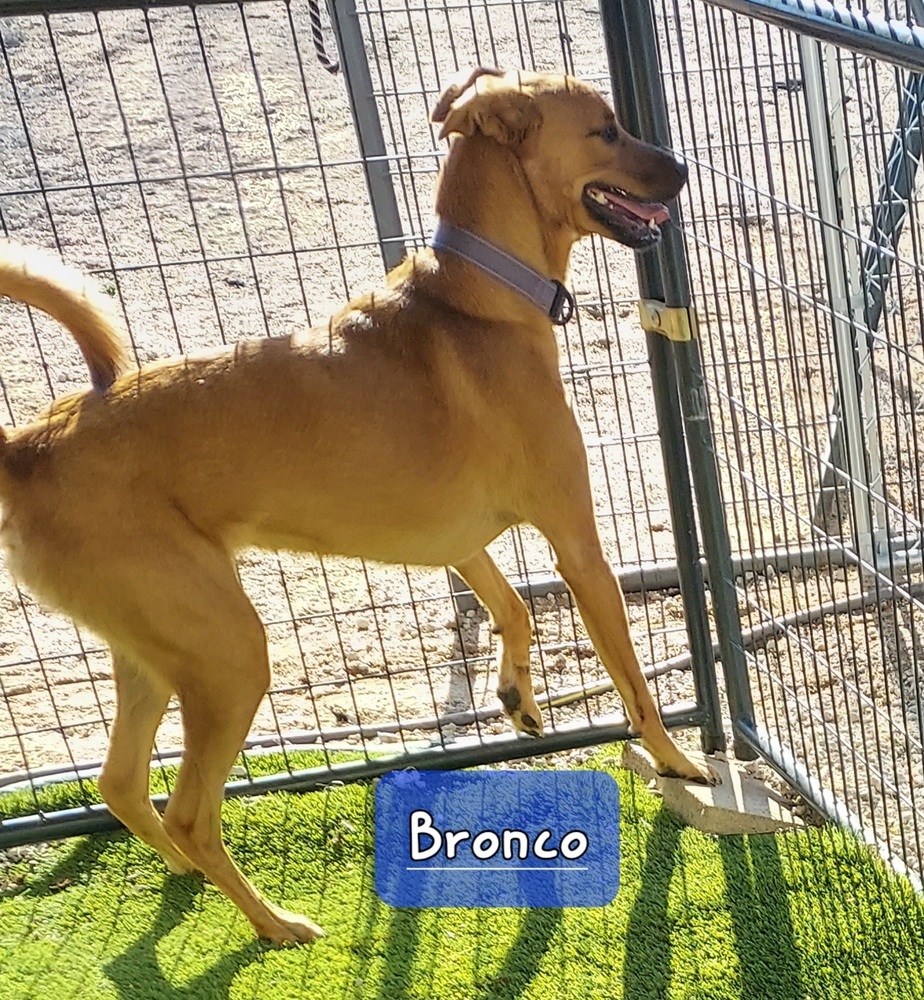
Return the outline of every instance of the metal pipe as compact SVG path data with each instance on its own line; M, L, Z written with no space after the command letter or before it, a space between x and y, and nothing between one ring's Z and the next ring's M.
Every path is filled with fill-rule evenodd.
M500 704L404 721L289 732L284 735L266 733L246 738L243 750L281 751L291 746L306 746L344 741L354 738L373 739L383 733L391 734L440 729L447 725L466 726L499 718L504 714ZM95 778L102 769L103 761L97 760L78 765L61 765L40 770L16 772L0 777L0 788L7 792ZM577 686L535 696L538 705L559 707L614 692L614 684L610 679L589 685ZM642 670L648 680L670 673L690 669L690 656L686 653L660 662ZM182 759L182 750L157 753L151 764L158 768ZM580 645L591 648L589 639Z
M919 29L911 28L903 21L881 19L859 15L845 8L837 8L820 0L813 0L804 7L796 0L790 3L779 0L704 0L714 6L824 42L919 73L924 71L924 33ZM844 21L835 20L840 15Z
M373 89L369 64L355 0L328 0L332 28L340 55L340 62L347 91L357 139L363 160L363 166L385 269L391 271L405 256L402 226L379 113Z
M675 543L677 580L682 596L694 672L694 685L698 703L703 706L706 722L701 731L702 748L708 753L725 748L708 615L693 506L689 467L676 382L673 377L668 348L662 338L649 333L647 341L653 395ZM600 0L600 11L616 111L624 126L643 138L639 110L649 99L633 72L633 50L644 41L628 27L626 5L621 0ZM636 255L640 295L644 298L660 298L662 267L652 254ZM652 77L643 81L643 88L662 88L656 61ZM653 21L649 20L642 33L654 37ZM641 0L651 19L651 13L646 0ZM669 226L667 235L676 234L675 227ZM681 270L685 273L685 262L681 261Z
M87 13L134 9L156 10L160 8L181 7L191 7L191 0L113 0L0 0L0 18L16 16L44 16L61 13ZM195 0L195 6L227 4L227 0ZM248 0L248 2L260 2L260 0Z
M853 214L852 193L849 182L850 151L847 147L844 96L836 76L836 61L826 57L819 43L800 36L799 45L819 216L822 222L821 237L832 316L837 382L840 446L849 484L855 547L868 567L876 567L877 548L886 530L884 504L871 498L881 492L881 463L874 425L870 344L860 327L865 307L860 274L860 262L847 255L842 236Z
M225 796L229 798L272 791L307 791L347 782L373 778L397 769L441 770L467 767L545 755L562 751L629 739L631 735L628 720L620 719L611 723L589 727L583 721L559 727L555 733L535 740L508 733L471 746L448 747L359 760L288 774L264 776L226 784ZM31 843L120 829L121 825L104 805L93 805L32 816L0 821L0 849ZM696 705L677 705L663 715L667 728L686 728L703 724L702 711ZM161 812L166 806L167 796L159 795L151 799Z
M924 75L913 74L904 82L902 105L874 208L868 244L863 252L862 271L864 320L870 353L876 348L873 337L881 318L886 293L898 253L898 246L922 153L922 119L924 115ZM845 467L844 445L840 406L836 404L831 417L830 445L822 466L821 482L815 516L816 523L823 526L830 515L838 489L837 472ZM912 0L911 6L918 24L924 23L924 2Z
M794 568L818 569L823 566L859 565L859 561L854 553L842 544L828 543L818 547L809 546L763 550L748 554L736 554L731 557L731 576L736 578L751 572L762 572L771 566L779 572L787 572ZM624 593L637 593L680 588L680 573L677 561L662 560L618 569L616 575ZM515 590L525 599L569 592L560 576L544 573L526 579L513 579L509 581ZM453 600L458 610L463 612L481 607L468 585L456 577L451 583ZM709 582L709 573L707 561L700 557L699 564L704 581Z

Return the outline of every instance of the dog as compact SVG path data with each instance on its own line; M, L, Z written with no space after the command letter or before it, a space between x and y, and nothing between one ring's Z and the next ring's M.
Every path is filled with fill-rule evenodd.
M313 922L266 901L234 864L221 841L220 816L224 783L271 679L263 626L237 580L235 552L246 545L454 568L486 606L499 639L497 693L516 730L536 735L543 731L529 668L530 620L526 608L484 548L512 524L531 523L548 539L596 649L624 701L630 722L663 773L702 783L710 777L678 748L664 728L634 652L623 595L600 546L582 438L560 378L551 312L453 247L414 252L386 276L383 286L350 302L325 325L284 338L258 339L128 370L124 341L100 294L58 260L6 242L0 250L0 293L45 311L70 330L86 359L94 389L56 400L33 424L5 430L0 439L1 535L13 574L34 593L102 636L111 648L117 708L98 786L114 816L160 853L172 873L199 870L245 913L259 936L280 943L309 942L323 933ZM570 248L591 233L638 249L654 245L688 171L673 154L630 136L595 89L571 77L478 69L448 86L431 116L451 142L438 187L435 210L442 223L487 242L563 296ZM179 700L184 732L184 762L162 817L149 801L148 780L154 734L172 694Z

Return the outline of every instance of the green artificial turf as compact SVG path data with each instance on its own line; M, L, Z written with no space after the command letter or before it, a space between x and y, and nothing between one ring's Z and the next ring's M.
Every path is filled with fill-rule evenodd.
M372 884L372 786L351 786L302 795L277 794L226 803L226 837L237 860L262 891L324 925L328 937L312 947L278 949L254 941L248 924L214 889L194 877L170 877L149 849L123 834L85 838L49 847L0 868L0 998L170 1000L217 998L343 1000L466 1000L532 998L544 1000L795 1000L801 998L896 1000L924 998L924 902L849 836L826 828L781 836L713 838L684 827L633 777L618 771L609 751L594 762L617 775L621 788L622 886L614 903L604 909L396 911L377 900Z
M85 806L103 802L95 779L83 779L79 781L54 783L32 788L24 788L0 794L0 821ZM357 751L288 751L284 756L280 753L243 755L237 760L241 774L253 778L287 772L295 772L363 759L364 755ZM152 770L149 788L152 795L168 794L178 769L175 765Z

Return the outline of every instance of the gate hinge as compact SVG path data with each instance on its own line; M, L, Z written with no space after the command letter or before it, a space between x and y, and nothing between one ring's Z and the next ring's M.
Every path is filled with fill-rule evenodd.
M669 307L661 301L649 299L640 299L639 306L641 324L644 330L658 333L675 342L686 342L695 339L697 335L697 324L695 312L692 307Z

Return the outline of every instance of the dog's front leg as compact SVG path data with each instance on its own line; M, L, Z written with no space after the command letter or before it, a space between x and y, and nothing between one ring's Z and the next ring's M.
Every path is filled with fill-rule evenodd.
M684 754L668 734L642 672L632 640L625 602L621 587L604 555L595 523L589 483L586 474L570 478L567 498L559 495L556 503L547 504L534 522L555 549L558 569L573 595L595 648L623 700L630 722L644 745L654 757L659 774L707 783L713 779Z
M499 637L497 665L498 671L498 696L516 730L534 736L541 736L543 732L542 718L533 694L529 660L531 629L529 614L522 600L503 575L486 551L482 550L475 556L455 566L456 571L466 581L489 612L494 633Z

